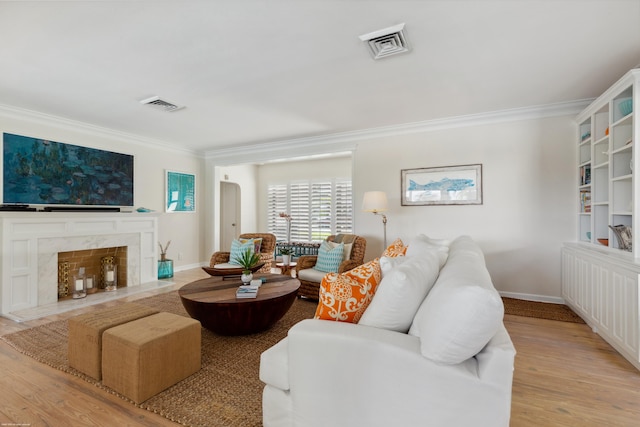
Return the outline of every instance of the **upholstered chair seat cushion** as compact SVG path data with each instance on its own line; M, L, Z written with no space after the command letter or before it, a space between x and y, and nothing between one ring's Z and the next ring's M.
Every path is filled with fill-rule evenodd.
M226 263L219 263L221 264L216 264L214 267L217 269L238 269L239 267L239 265L238 264Z
M327 273L323 271L318 270L314 268L307 268L309 269L300 270L298 273L298 279L308 281L320 283L322 279Z

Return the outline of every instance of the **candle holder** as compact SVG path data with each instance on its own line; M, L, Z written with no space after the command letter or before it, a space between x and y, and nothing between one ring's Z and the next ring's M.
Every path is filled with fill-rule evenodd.
M96 292L98 288L97 289L97 284L96 280L95 275L87 275L85 276L86 290L87 294L91 294Z
M74 275L73 280L73 290L72 297L75 299L83 298L87 296L86 283L86 277L83 275Z
M117 266L114 264L104 264L104 285L105 291L115 291L117 288Z
M113 256L106 256L101 258L101 265L99 273L100 273L99 283L99 287L100 289L104 289L106 285L105 284L105 266L108 265L114 265L115 263L115 257Z
M58 263L58 299L65 297L69 295L69 279L70 263L66 261Z

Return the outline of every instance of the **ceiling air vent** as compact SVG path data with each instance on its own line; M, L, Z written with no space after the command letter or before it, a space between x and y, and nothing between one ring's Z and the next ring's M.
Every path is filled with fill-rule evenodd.
M155 96L150 98L140 101L141 104L147 105L160 110L164 111L171 112L184 108L184 106L179 106L170 102L161 99L157 96Z
M369 48L370 52L374 59L380 59L389 56L406 52L410 50L404 29L404 23L397 25L363 35L359 36L360 40L366 42Z

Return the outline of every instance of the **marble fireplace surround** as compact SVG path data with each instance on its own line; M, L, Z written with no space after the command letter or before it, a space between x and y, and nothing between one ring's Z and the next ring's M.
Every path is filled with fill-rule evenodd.
M0 217L0 231L2 248L0 265L1 273L1 315L54 303L58 301L58 252L62 252L119 246L127 246L127 289L157 280L157 214L149 213L41 212L1 212Z
M38 306L58 301L58 253L94 249L98 248L127 247L127 286L140 286L140 238L138 234L117 234L113 235L86 236L58 238L46 238L38 239Z

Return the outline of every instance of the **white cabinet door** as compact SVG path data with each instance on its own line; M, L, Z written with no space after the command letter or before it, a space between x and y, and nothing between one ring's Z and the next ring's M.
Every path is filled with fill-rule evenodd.
M576 299L578 279L576 278L577 272L577 259L573 252L563 249L562 254L562 295L566 303L572 307L577 307Z
M598 253L593 253L583 250L575 250L565 247L562 251L562 293L566 303L586 320L591 327L640 370L640 303L639 281L640 265L630 261L628 269L620 261L610 261Z
M610 304L613 321L611 335L618 345L638 360L638 335L639 331L638 324L638 274L628 270L618 268L614 268L611 272L612 279L610 292L611 298Z

